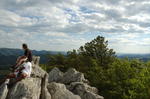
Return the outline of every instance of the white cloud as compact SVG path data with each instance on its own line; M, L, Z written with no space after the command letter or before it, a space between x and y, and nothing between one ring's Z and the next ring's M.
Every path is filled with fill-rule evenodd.
M134 48L140 48L144 46L146 50L140 50L147 53L150 47L148 43L149 39L145 38L145 36L150 36L150 4L149 0L106 0L1 0L0 7L0 47L19 47L18 44L25 42L30 43L33 49L41 49L41 45L43 49L64 50L68 50L73 48L77 48L81 45L93 38L88 38L90 37L85 34L89 33L100 32L98 33L110 34L106 37L110 42L110 46L119 52L134 52L134 51ZM131 47L122 51L124 45ZM84 37L80 37L80 35L85 35ZM140 51L138 49L136 52Z
M60 33L62 32L58 33L46 33L46 36L50 36L59 37L70 37L65 33Z

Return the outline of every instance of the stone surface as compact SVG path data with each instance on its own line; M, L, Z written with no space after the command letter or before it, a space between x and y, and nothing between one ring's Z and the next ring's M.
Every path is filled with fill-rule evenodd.
M3 83L0 87L0 99L6 99L8 91L7 84Z
M32 61L33 59L32 64L35 64L32 66L36 66L34 65L39 66L40 57L38 56L33 56L32 59Z
M93 93L98 94L98 89L94 87L92 87L85 83L81 82L75 82L71 83L68 87L68 89L76 93L80 90L83 91L88 91Z
M76 83L71 83L69 87L68 88L69 90L73 92L73 93L78 95L83 99L104 99L102 96L98 95L98 91L97 88L89 86L88 84L81 82L74 82Z
M52 95L52 99L81 99L78 95L74 95L73 93L66 89L65 85L63 84L52 82L48 85L48 89L51 95Z
M89 86L88 83L88 79L87 81L84 77L84 74L79 72L72 68L67 71L68 72L62 73L58 68L54 68L54 70L53 68L51 72L50 70L49 77L49 82L53 82L52 81L65 84L65 85L67 88L69 90L75 94L80 96L83 99L105 99L102 96L98 95L98 91L97 88Z
M34 77L44 78L45 74L47 74L47 72L45 72L40 66L39 68L39 63L38 63L40 58L35 56L33 56L32 67L32 71L31 76Z
M82 99L103 99L105 98L101 96L90 92L85 92L87 93L83 94Z
M68 70L64 75L62 81L62 83L67 84L69 84L73 82L83 82L87 83L88 82L84 77L83 73L81 73L72 68Z
M47 88L48 80L48 74L45 74L44 78L42 78L41 90L41 94L40 99L51 99L51 96Z
M41 90L41 79L39 78L27 78L19 82L14 86L10 89L8 97L8 99L38 99L40 98Z
M62 72L57 68L55 68L50 71L52 72L49 72L49 80L48 78L49 82L61 82L62 78L63 80L63 74L64 76L63 72Z
M31 78L32 77L44 78L44 77L46 73L45 71L38 66L36 66L32 68ZM34 66L34 65L33 64L33 66Z
M83 73L81 73L72 68L67 71L66 73L62 73L58 68L56 68L52 69L49 73L49 82L54 82L52 81L66 84L69 84L73 82L83 82L88 83L88 80L85 79Z

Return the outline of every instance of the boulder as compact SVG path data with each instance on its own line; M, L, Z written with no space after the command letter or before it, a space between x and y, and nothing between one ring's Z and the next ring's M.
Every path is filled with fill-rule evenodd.
M40 58L39 56L33 56L32 58L32 62L33 66L39 66Z
M81 82L74 82L72 83L68 86L68 88L69 90L75 93L78 93L80 89L80 91L88 91L93 93L98 94L98 89L94 87L92 87L85 83Z
M61 72L58 68L56 68L52 69L49 73L49 82L57 82L65 84L69 84L73 82L83 82L88 83L88 79L87 81L84 77L84 74L79 72L72 68L70 69L65 73Z
M82 99L103 99L105 98L101 96L87 91L84 95L83 93Z
M64 73L59 70L59 69L55 67L55 68L52 69L50 73L49 71L49 80L48 78L49 82L61 82L61 81L63 77Z
M48 89L49 91L52 96L52 99L81 99L80 96L76 95L73 94L73 93L66 89L65 85L63 84L52 82L50 84L49 82Z
M27 78L19 82L9 90L9 94L7 99L40 99L41 89L41 79L39 78Z
M48 74L45 74L44 78L42 78L41 90L41 94L40 99L51 99L51 96L47 88L48 82Z
M31 77L35 77L44 78L45 74L47 74L46 70L45 72L40 66L39 68L39 62L38 64L40 57L36 56L38 57L34 56L33 57L32 66L32 70Z
M6 99L8 92L8 90L7 83L9 83L9 81L6 83L5 81L0 87L0 99Z
M36 66L32 68L31 78L32 77L44 78L45 74L47 74L47 72L46 72L41 68L38 66ZM33 64L33 66L34 66L34 65Z
M68 88L69 90L75 94L79 95L82 99L104 99L102 96L98 95L98 91L97 88L89 86L88 84L81 82L74 82L73 84L72 82Z
M73 68L70 68L64 75L62 81L62 83L67 84L69 84L73 82L83 82L88 83L88 79L87 81L84 77L84 74L77 71Z
M84 77L84 74L79 72L72 68L71 68L66 72L65 73L61 72L58 68L56 68L52 69L49 73L49 83L54 82L61 83L65 85L66 86L65 89L66 88L75 94L80 96L83 99L105 99L102 96L98 95L98 89L94 87L89 86L88 83L89 83L88 80L87 81ZM60 86L63 87L65 86ZM63 89L63 88L59 88L62 89Z

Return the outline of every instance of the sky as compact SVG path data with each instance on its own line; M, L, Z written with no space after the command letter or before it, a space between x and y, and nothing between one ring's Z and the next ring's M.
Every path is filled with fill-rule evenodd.
M108 40L109 44L109 48L111 48L118 53L150 53L150 0L0 0L0 48L21 48L21 43L27 43L31 49L39 50L62 51L68 51L74 49L78 49L82 45L83 45L87 42L89 42L95 38L99 35L104 37Z

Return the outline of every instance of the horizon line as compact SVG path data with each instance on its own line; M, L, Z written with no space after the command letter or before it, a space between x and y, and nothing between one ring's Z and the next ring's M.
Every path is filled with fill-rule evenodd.
M150 53L129 53L121 52L117 52L115 51L117 55L122 54L139 54L137 55L146 54L150 54ZM10 48L4 47L0 47L0 49L20 49L21 51L21 48ZM41 51L55 51L53 50L43 50L45 49L41 50L32 49L30 50ZM57 50L54 52L67 52L69 51L65 51L61 50L63 51L57 51ZM70 50L71 51L74 49Z

